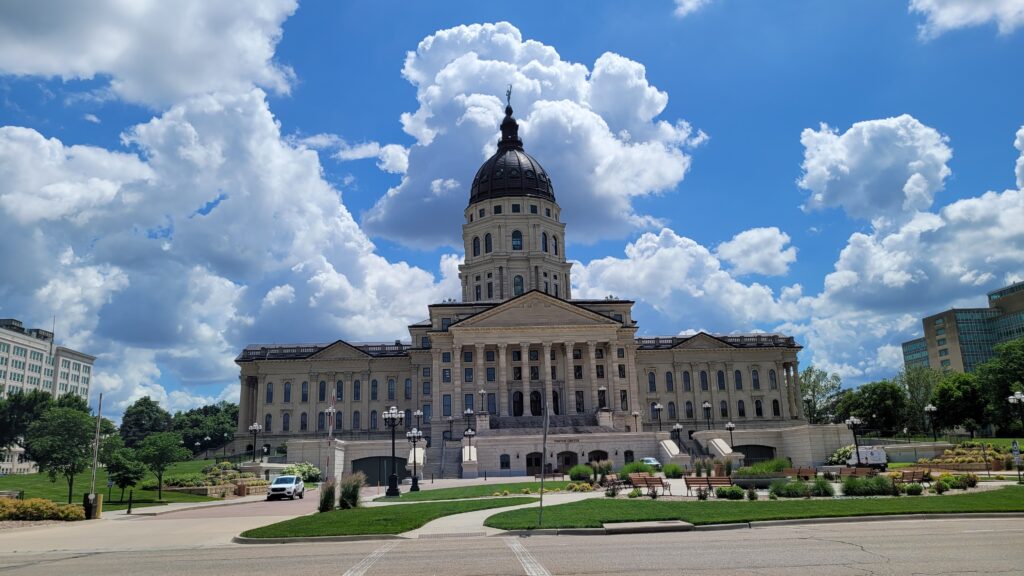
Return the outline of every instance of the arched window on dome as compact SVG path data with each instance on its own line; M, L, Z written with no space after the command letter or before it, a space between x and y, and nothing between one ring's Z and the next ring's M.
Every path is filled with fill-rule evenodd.
M552 236L552 244L553 254L557 256L559 253L558 244L558 240L557 236L553 235Z
M512 234L512 250L518 251L522 250L522 233L516 229Z
M543 252L548 252L548 237L546 233L547 232L542 232L541 239L541 247Z
M486 233L484 239L484 253L491 253L493 248L492 237L490 233Z
M513 294L516 296L523 294L524 290L524 281L522 275L515 275L513 282Z
M481 246L479 237L474 237L472 241L472 253L474 257L480 256L480 246Z

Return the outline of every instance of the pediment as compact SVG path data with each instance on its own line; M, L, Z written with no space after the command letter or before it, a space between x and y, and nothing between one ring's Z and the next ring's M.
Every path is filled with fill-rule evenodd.
M467 328L499 328L520 327L617 326L619 322L573 304L540 292L530 292L452 325L452 329Z
M706 333L702 332L693 336L687 340L676 345L674 349L710 349L733 348L731 344L714 337Z
M323 360L365 359L369 356L367 353L342 340L338 340L313 355L308 359Z

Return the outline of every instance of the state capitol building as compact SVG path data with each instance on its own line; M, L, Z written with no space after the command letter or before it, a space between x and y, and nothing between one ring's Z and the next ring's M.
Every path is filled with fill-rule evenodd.
M462 229L466 257L459 269L462 299L428 306L428 319L409 326L410 341L385 344L338 341L327 344L249 345L239 355L241 395L236 451L252 450L252 428L260 428L258 443L270 456L287 450L286 460L328 462L340 475L362 470L374 481L381 479L381 461L390 455L390 434L380 415L393 405L405 414L403 429L418 426L430 444L417 460L421 476L530 475L541 472L542 461L556 471L590 460L610 459L617 465L647 456L688 465L694 456L759 459L787 455L797 464L819 462L846 439L846 429L808 426L803 419L797 355L801 348L792 337L777 334L711 335L638 338L630 300L612 298L600 300L573 299L563 223L552 180L538 161L524 151L511 106L506 109L496 152L476 171ZM549 457L540 454L544 408L550 408ZM724 442L726 422L735 424L735 446ZM322 447L332 443L335 456L328 460ZM403 445L401 463L413 456ZM475 438L464 438L466 428L475 429Z

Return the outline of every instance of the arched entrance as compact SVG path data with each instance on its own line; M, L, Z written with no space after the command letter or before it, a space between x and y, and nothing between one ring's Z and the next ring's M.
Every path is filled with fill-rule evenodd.
M773 459L776 453L776 449L772 446L760 445L737 445L733 447L733 451L744 454L744 464L751 464Z
M392 459L388 456L377 456L357 459L352 462L353 472L363 472L367 478L367 485L386 485L388 477L392 472L392 467L389 462ZM406 470L406 460L401 458L396 457L394 460L394 471L397 473L399 480L410 475L409 471Z
M540 416L542 413L541 403L542 399L541 393L538 391L531 391L530 394L530 408L532 416Z
M560 415L560 396L558 391L555 390L552 392L553 396L553 411L555 415Z
M596 461L608 460L608 452L601 450L595 450L588 453L588 463Z
M513 410L512 412L513 416L523 416L524 409L523 400L523 394L519 391L515 391L512 396L512 400Z
M542 454L539 452L534 452L526 454L526 475L537 475L541 473L542 463Z
M569 469L578 464L578 454L574 451L564 451L557 454L557 463L559 471L563 473L568 473Z

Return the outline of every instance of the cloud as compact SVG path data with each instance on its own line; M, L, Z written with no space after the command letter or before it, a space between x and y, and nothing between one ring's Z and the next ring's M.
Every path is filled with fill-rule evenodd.
M291 69L274 62L274 50L282 34L281 23L297 9L296 0L274 0L247 5L193 0L169 3L164 2L103 0L86 4L70 0L45 0L26 4L0 3L0 73L75 79L109 78L109 85L99 89L95 98L105 99L104 91L126 100L157 106L175 103L188 96L216 91L243 91L254 85L287 94L294 75Z
M533 40L524 40L519 30L507 22L455 27L428 35L406 59L402 74L417 90L418 109L401 115L404 131L417 140L408 150L407 169L401 183L387 192L362 219L367 232L420 248L461 245L460 226L473 175L484 160L494 153L505 103L498 97L510 81L513 87L512 101L526 150L540 160L551 177L573 241L587 242L622 237L635 230L660 227L661 220L634 210L633 199L672 191L683 179L692 161L688 151L708 138L683 120L658 120L669 98L648 82L644 65L609 52L599 57L592 68L562 59L553 48ZM436 182L461 182L459 193L439 196L431 186ZM379 154L372 145L361 154Z
M87 113L82 115L82 119L86 121L95 124L100 124L101 121L95 114Z
M264 297L262 304L263 308L275 306L279 303L290 304L294 302L295 294L294 288L287 284L276 286L269 290Z
M716 250L716 255L733 266L732 274L739 275L754 273L772 276L785 275L788 271L789 265L796 261L797 248L791 246L787 247L790 241L789 235L774 227L748 229L736 235L731 240L719 244Z
M919 26L919 36L924 40L933 39L949 31L963 28L995 23L1000 34L1009 34L1024 24L1024 1L1020 0L910 0L909 12L923 14L927 20Z
M697 11L711 3L711 0L675 0L676 7L673 13L677 18L683 18Z
M843 134L823 123L819 130L805 129L801 135L801 143L805 148L802 177L798 180L798 185L812 193L804 205L805 211L840 206L850 217L885 222L903 220L919 210L926 210L932 205L935 194L943 189L945 178L952 174L947 164L952 157L947 138L909 115L905 114L898 117L857 122Z
M1015 172L1016 176L1016 182L1019 189L1024 189L1024 125L1017 131L1014 145L1021 154L1017 159Z

